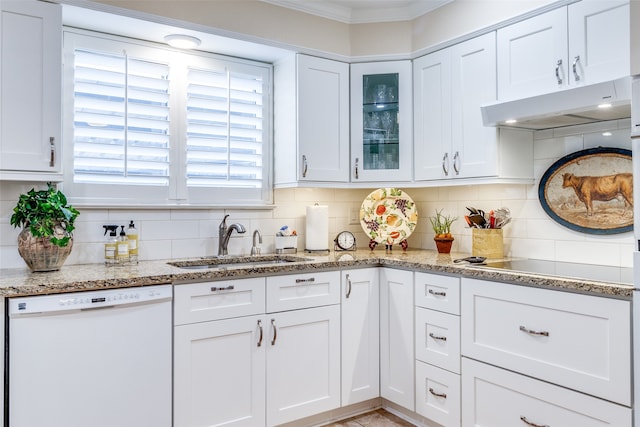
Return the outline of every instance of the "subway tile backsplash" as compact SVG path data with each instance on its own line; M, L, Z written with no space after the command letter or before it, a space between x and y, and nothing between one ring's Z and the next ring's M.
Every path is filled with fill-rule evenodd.
M555 131L537 132L534 146L534 171L537 178L533 185L469 185L456 187L404 188L418 205L419 218L416 230L409 240L409 246L414 248L435 249L431 227L428 218L440 209L459 217L452 229L455 238L453 251L471 253L471 230L467 228L463 216L467 213L466 206L473 206L487 210L504 206L511 210L514 220L504 228L505 250L508 256L590 263L628 267L632 267L633 237L632 232L610 236L593 236L571 230L552 221L542 209L538 200L538 180L551 164L561 157L572 152L600 145L631 148L628 129L614 130L612 137L605 139L600 132L583 135L566 129L561 132ZM241 222L248 231L243 235L233 234L229 244L229 254L250 254L253 230L258 229L263 235L262 252L269 253L275 250L275 234L282 225L288 225L299 233L299 252L304 249L305 218L306 206L316 203L329 205L329 247L336 233L345 229L354 232L359 247L367 251L367 239L359 224L349 224L349 212L354 208L359 209L363 199L374 189L385 185L381 183L368 189L279 189L274 191L275 208L266 210L174 209L127 210L117 209L78 209L82 212L76 223L73 250L66 264L102 263L103 259L103 224L111 223L125 226L133 219L140 234L140 260L179 258L217 255L218 225L224 214L230 214L228 223ZM10 226L9 219L19 194L33 188L32 183L0 182L0 268L26 268L17 251L16 239L19 231Z

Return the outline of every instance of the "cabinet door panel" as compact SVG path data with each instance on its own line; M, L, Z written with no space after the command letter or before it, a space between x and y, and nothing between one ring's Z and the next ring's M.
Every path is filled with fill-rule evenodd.
M298 179L304 181L331 181L348 182L349 149L349 64L306 56L298 55L298 136L300 164Z
M416 361L416 412L425 417L437 422L445 427L460 427L461 388L460 375L447 371L423 362Z
M0 40L0 83L0 170L14 171L60 172L62 150L61 135L61 48L62 14L60 5L36 1L3 1L0 5L1 9Z
M269 325L267 337L267 425L273 426L336 408L340 406L340 305L334 305L325 307L305 309L267 315Z
M379 301L378 268L368 269L348 270L342 272L342 303L341 307L342 315L342 406L347 405L378 397L379 393Z
M429 363L458 374L460 373L460 317L455 315L448 314L417 307L415 315L416 335L415 347L416 359Z
M567 8L559 8L498 30L497 35L497 61L499 73L498 86L498 99L502 101L516 99L554 91L564 88L568 84L567 65ZM558 66L558 78L554 71Z
M267 330L262 316L248 317L178 326L174 328L174 425L184 427L217 426L254 427L265 424L265 350L267 343L265 338ZM263 339L260 343L260 325L263 329Z

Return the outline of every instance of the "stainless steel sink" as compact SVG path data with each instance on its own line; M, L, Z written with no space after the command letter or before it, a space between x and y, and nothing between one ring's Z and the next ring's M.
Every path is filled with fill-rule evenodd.
M185 269L194 270L219 269L238 268L246 268L255 266L274 265L309 261L312 259L296 256L268 255L262 256L250 256L235 257L231 256L201 258L193 260L170 262L167 264Z

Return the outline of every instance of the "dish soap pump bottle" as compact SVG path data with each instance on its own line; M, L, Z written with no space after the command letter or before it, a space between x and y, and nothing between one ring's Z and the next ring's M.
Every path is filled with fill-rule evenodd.
M104 245L104 256L105 264L109 266L116 264L117 240L117 236L116 234L118 226L116 225L102 225L105 230L104 235L107 235L107 232L110 232Z
M126 233L128 241L129 247L129 262L134 264L138 264L138 255L139 251L138 246L138 242L139 236L138 231L135 227L133 220L131 220L128 228Z
M117 264L123 265L128 262L129 258L129 244L124 229L124 225L121 226L120 236L117 241L116 260Z

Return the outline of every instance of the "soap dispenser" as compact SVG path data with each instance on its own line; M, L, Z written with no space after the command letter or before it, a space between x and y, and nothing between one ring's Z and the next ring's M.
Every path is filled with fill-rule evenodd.
M108 231L109 233L105 242L104 247L104 256L105 264L109 266L116 264L117 240L117 231L118 225L102 225L105 230L104 235L106 236Z
M131 220L128 228L126 233L129 246L129 259L130 263L137 264L138 262L138 258L139 250L138 246L139 236L138 231L135 227L133 220Z
M121 229L119 237L117 241L116 260L117 264L126 264L129 260L129 243L126 234L124 230L125 225L120 225Z

